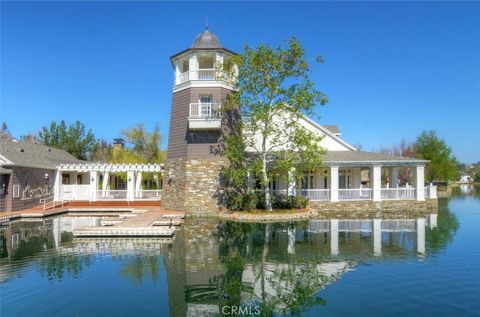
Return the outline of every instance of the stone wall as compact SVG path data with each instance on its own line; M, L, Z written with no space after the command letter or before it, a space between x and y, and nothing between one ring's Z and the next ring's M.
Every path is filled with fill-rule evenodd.
M168 160L165 167L164 182L162 194L162 206L169 209L180 210L196 214L208 214L217 213L222 210L222 201L220 185L221 170L226 161L223 159L216 158L212 159L201 159L197 160L193 159L187 160L182 159Z
M317 217L329 219L332 218L383 218L408 218L420 216L431 213L436 213L438 210L438 199L426 199L425 201L405 200L393 200L377 202L371 201L360 201L326 202L309 202L309 208L317 213Z

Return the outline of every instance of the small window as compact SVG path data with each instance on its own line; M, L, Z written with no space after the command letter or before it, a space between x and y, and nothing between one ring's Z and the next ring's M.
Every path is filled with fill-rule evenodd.
M13 185L13 198L19 198L20 194L20 186L18 185Z

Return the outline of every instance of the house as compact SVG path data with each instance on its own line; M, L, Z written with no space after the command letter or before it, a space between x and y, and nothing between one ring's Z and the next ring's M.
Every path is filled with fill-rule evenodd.
M79 200L90 201L115 200L129 202L139 200L162 200L162 207L196 213L216 213L224 207L222 171L228 163L222 154L223 137L235 128L231 123L241 115L234 111L229 118L221 110L229 95L237 93L230 79L239 74L236 66L226 62L237 54L224 47L217 36L207 28L196 37L192 45L171 57L174 75L167 157L166 164L119 164L80 161L64 151L41 145L9 140L0 140L0 170L2 191L0 197L0 210L17 210L37 206L45 198L61 201ZM313 202L327 202L339 206L338 202L354 202L358 208L359 201L367 203L363 207L380 206L383 201L403 201L396 205L406 206L405 200L423 204L427 199L436 199L436 187L425 186L424 169L428 161L370 152L360 151L344 140L339 128L334 125L321 125L305 115L298 121L302 127L322 137L320 145L328 151L321 155L324 163L321 167L303 172L301 179L293 179L291 171L286 171L269 185L275 195L303 195ZM409 168L414 176L408 184L400 184L398 177L401 168ZM145 173L154 173L154 183L145 184ZM251 189L265 190L257 187L253 177L250 182ZM117 139L115 147L122 146L122 139ZM163 174L162 180L157 176Z
M222 208L221 191L221 170L227 163L218 150L222 145L222 131L234 128L219 110L226 101L228 95L236 93L224 70L224 62L236 54L223 46L218 37L207 28L196 37L191 47L172 56L171 60L174 71L174 81L165 179L162 196L162 204L168 208L185 210L196 213L210 212ZM313 170L305 171L302 180L289 179L289 171L285 171L283 176L273 181L269 188L278 194L300 194L306 196L312 201L326 201L330 202L351 201L413 200L422 202L431 197L436 197L435 189L425 186L424 169L428 161L370 152L360 151L343 139L338 127L334 125L321 125L305 115L299 122L304 128L324 137L319 144L328 151L323 156L324 166ZM399 184L398 177L400 168L409 168L414 172L410 184ZM255 180L251 182L255 188Z
M57 166L62 163L77 163L82 162L65 151L40 144L8 139L0 139L0 211L13 211L35 207L40 204L40 200L48 197L53 194L53 190L54 180L57 176Z
M460 178L460 183L468 183L473 182L473 179L469 176L471 175L466 174L462 174Z

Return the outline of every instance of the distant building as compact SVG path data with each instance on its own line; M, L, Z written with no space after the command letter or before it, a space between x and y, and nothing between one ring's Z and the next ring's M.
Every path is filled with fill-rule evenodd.
M473 179L469 176L471 175L466 174L462 174L464 175L461 175L460 179L460 183L468 183L473 182Z

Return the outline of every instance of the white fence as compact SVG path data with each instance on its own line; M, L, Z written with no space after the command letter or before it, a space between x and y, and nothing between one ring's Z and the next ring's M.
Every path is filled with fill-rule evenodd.
M415 188L411 187L407 187L409 188L382 188L381 191L381 199L384 200L411 200L415 199Z
M135 190L130 192L127 190L102 190L92 191L90 185L85 185L74 184L70 185L62 185L61 192L61 200L66 201L75 200L92 201L96 200L101 201L107 201L118 200L122 201L133 200L161 200L161 190Z
M330 198L330 190L328 189L301 189L300 192L302 196L306 197L311 201L328 201Z
M341 200L371 200L372 198L372 190L369 188L357 188L355 189L339 189L338 192L338 199Z
M90 190L90 185L74 184L70 185L62 185L62 199L65 200L91 200L92 198L92 194Z
M99 200L127 200L128 194L127 190L106 190L104 191L100 190L96 192L96 199Z
M162 191L160 190L137 190L139 191L135 191L134 196L135 200L161 200L161 195Z

